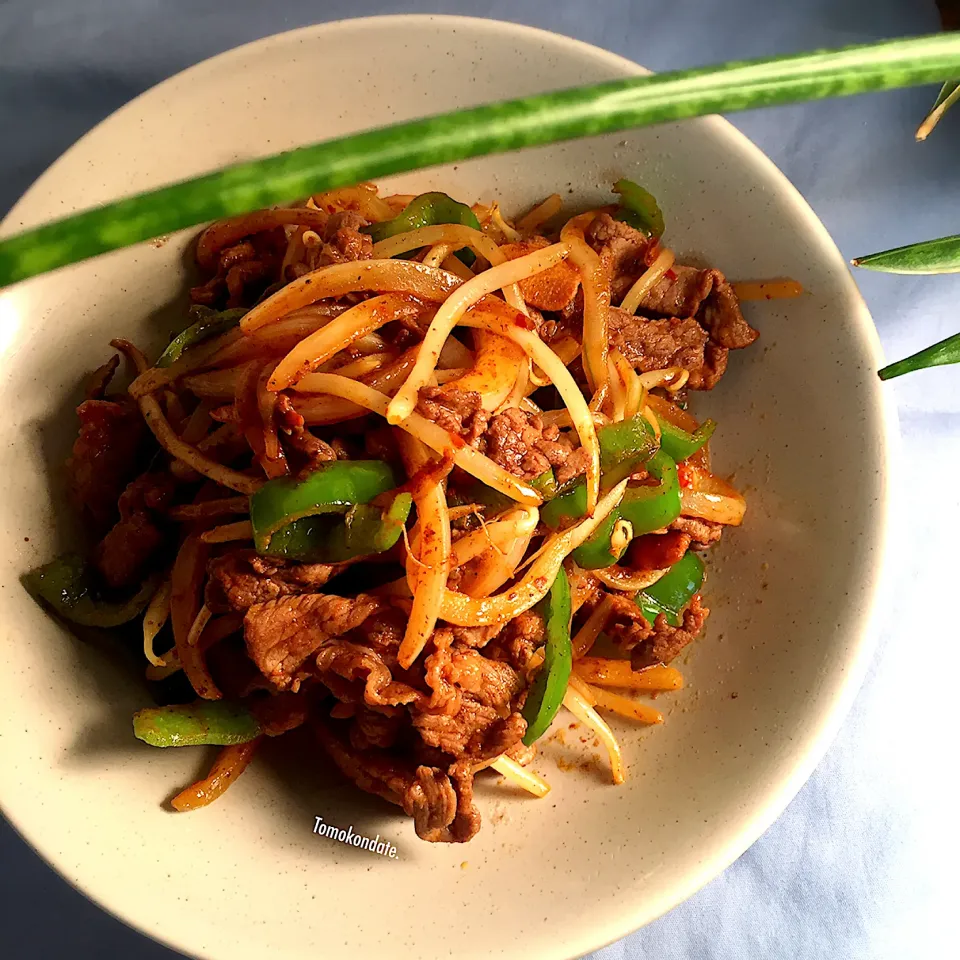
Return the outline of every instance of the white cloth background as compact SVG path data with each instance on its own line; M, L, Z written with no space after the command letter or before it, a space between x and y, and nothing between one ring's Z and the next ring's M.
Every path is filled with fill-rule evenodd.
M953 601L960 514L960 368L948 366L888 384L899 405L903 440L902 540L894 558L896 593L870 674L839 737L818 770L776 824L722 876L658 922L595 954L598 959L770 960L774 958L876 960L957 956L953 875L960 847L955 809L957 626L939 613ZM764 0L675 0L667 4L644 0L489 0L488 4L383 0L230 0L0 0L0 211L6 211L23 189L77 136L137 93L200 59L258 37L323 19L388 12L448 12L511 19L568 34L624 55L657 70L933 31L939 26L934 0L795 0L791 5ZM798 186L848 257L957 231L959 113L950 115L926 144L916 145L911 134L936 92L928 88L740 115L734 120ZM4 823L0 822L0 955L16 960L60 957L158 960L175 956L101 912L50 871ZM960 330L960 277L906 278L857 274L891 360Z

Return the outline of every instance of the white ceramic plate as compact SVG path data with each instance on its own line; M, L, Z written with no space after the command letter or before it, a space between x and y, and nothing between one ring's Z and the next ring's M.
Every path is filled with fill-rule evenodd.
M810 773L851 699L864 669L886 530L888 452L893 431L873 372L881 361L872 323L837 250L802 198L759 151L721 119L707 119L470 162L395 179L401 190L441 189L468 201L498 199L512 212L556 190L582 205L609 201L609 184L623 174L644 183L662 202L671 246L741 279L793 275L809 292L800 300L747 305L748 317L763 333L758 347L734 356L722 385L697 403L720 422L714 456L749 495L747 523L709 557L709 629L683 664L688 688L658 701L668 714L665 726L643 731L618 723L631 775L625 787L611 786L602 757L593 770L561 772L555 759L595 755L590 745L546 746L537 764L554 788L539 802L492 783L478 789L485 826L468 846L419 843L409 822L379 801L343 786L314 755L275 743L220 803L189 816L169 814L160 804L210 762L205 750L157 751L132 739L129 715L146 700L134 670L75 639L40 611L19 585L19 575L70 543L61 467L74 433L80 379L105 359L109 337L124 334L155 351L183 313L187 235L113 254L0 294L0 344L6 376L0 384L0 471L6 491L0 502L0 616L5 666L0 673L0 798L5 814L61 874L119 918L187 953L220 959L373 956L572 957L620 937L680 902L731 862L767 827ZM204 62L142 95L83 138L34 185L3 224L5 231L236 160L426 113L641 72L627 60L565 38L510 24L457 18L389 17L329 24L272 37ZM393 842L400 855L393 861L311 835L315 817Z

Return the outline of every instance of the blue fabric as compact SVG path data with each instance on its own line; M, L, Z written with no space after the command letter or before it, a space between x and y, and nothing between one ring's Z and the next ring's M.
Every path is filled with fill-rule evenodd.
M721 877L659 921L595 955L598 959L747 960L778 958L878 960L955 955L949 881L960 847L954 804L954 679L960 672L957 626L939 626L937 593L955 589L950 565L960 523L960 393L957 368L943 368L889 384L899 404L908 480L901 511L907 528L895 556L897 597L870 675L834 747L781 819ZM0 210L4 210L73 139L140 91L200 59L258 37L323 19L387 12L478 13L552 29L616 51L656 70L933 31L938 25L934 0L797 0L789 5L756 0L671 0L608 0L601 4L539 0L410 3L393 0L230 0L3 0L0 4ZM957 231L958 174L956 166L960 113L949 116L927 143L918 146L911 135L936 93L928 88L742 115L735 121L799 187L848 257ZM61 957L159 960L175 956L100 912L50 871L5 824L0 823L0 954L13 960ZM906 278L857 274L890 358L898 358L960 329L960 277Z

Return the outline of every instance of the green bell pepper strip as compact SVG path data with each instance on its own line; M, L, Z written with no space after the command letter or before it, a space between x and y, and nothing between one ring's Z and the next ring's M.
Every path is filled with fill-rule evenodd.
M195 321L172 340L157 360L156 367L169 367L181 357L186 350L204 341L220 335L237 326L247 310L238 308L219 312L200 305L196 305L190 308L189 315Z
M625 519L632 525L634 537L660 529L666 526L679 516L681 508L681 493L676 463L661 449L645 464L649 473L661 481L656 485L641 485L628 487L620 504L591 536L573 552L573 558L583 569L595 569L608 566L616 562L623 553L614 551L611 544L611 535L618 520Z
M141 709L133 717L134 736L148 744L157 747L171 747L205 745L233 745L251 741L262 733L261 725L249 710L241 705L224 701L199 700L193 703Z
M557 494L557 483L552 468L548 467L547 470L530 481L530 486L539 492L545 501L552 499Z
M312 515L295 520L279 529L271 538L268 546L260 552L266 555L317 563L338 563L360 557L384 552L394 546L401 536L413 504L412 494L404 492L396 496L386 508L365 504L353 505L343 514Z
M594 532L591 537L573 551L572 556L576 563L583 569L594 569L606 567L619 561L629 544L625 542L619 550L614 548L612 541L615 526L621 518L619 508L611 512Z
M480 230L480 222L470 207L453 199L442 192L430 192L415 197L399 215L391 220L371 225L363 229L376 242L426 226L445 224L461 224ZM469 266L475 261L475 255L468 248L456 251L458 257Z
M704 446L712 436L716 429L717 423L712 420L706 420L694 432L690 433L662 418L658 417L658 421L661 429L661 448L677 463L687 459Z
M638 415L630 419L600 427L597 432L600 449L600 461L603 485L609 488L645 465L657 451L657 442L650 425L644 417ZM556 529L564 519L579 518L586 514L586 481L581 479L557 492L553 498L541 508L541 519L547 526Z
M653 625L658 614L663 613L671 626L680 626L682 613L694 595L701 589L704 578L704 564L696 553L688 551L663 577L637 595L636 602L648 622Z
M66 554L24 575L22 582L34 599L42 600L64 619L86 627L113 628L129 622L143 611L157 588L158 577L148 578L131 597L114 601L95 597L93 591L94 579L85 560L77 554Z
M544 734L554 719L563 701L572 668L571 621L571 598L568 579L564 570L561 566L553 585L536 609L544 619L546 639L544 650L544 662L532 685L522 711L523 716L527 723L527 730L521 741L528 747Z
M621 196L621 207L615 218L657 239L663 234L665 227L663 215L654 197L641 186L627 179L620 179L615 184L613 190Z
M366 504L397 486L395 474L389 465L380 461L335 461L325 464L302 480L284 477L271 480L250 496L250 516L257 553L267 553L273 537L281 529L294 521L327 513L346 514L350 508L358 504Z

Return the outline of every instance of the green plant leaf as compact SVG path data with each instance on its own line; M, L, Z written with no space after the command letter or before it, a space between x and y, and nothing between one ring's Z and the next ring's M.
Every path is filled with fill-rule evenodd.
M956 334L941 341L910 356L887 366L877 372L881 380L886 380L929 367L960 363L960 334Z
M826 98L940 81L960 74L960 35L947 33L753 61L613 81L454 112L361 133L245 163L67 217L0 241L0 286L115 249L222 217L234 215L361 181L468 158L708 114Z
M933 106L916 132L915 137L917 141L924 141L945 113L960 97L960 80L945 81Z
M900 247L858 258L851 261L854 266L876 271L900 274L915 274L928 275L960 272L960 234Z

